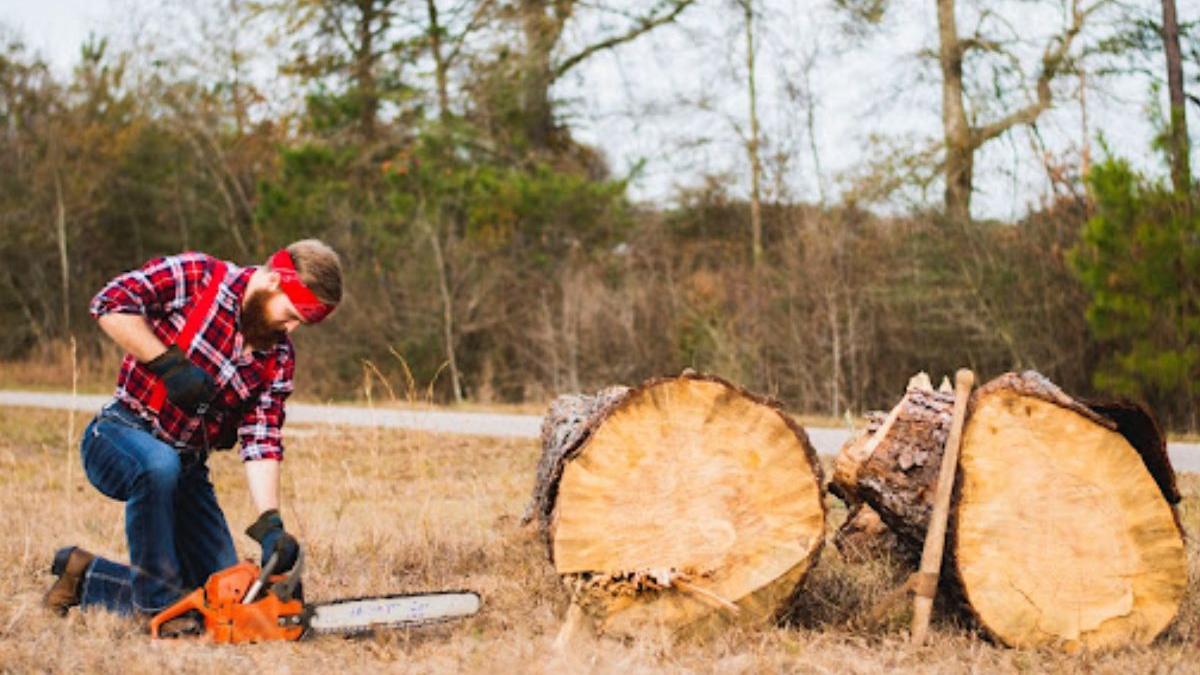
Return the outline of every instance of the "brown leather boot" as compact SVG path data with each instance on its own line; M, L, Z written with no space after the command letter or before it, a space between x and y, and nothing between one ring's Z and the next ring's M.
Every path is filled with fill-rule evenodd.
M94 559L94 555L77 547L71 546L59 550L54 558L50 572L58 577L43 598L44 606L61 616L65 616L70 607L79 605L81 600L82 581L88 567Z

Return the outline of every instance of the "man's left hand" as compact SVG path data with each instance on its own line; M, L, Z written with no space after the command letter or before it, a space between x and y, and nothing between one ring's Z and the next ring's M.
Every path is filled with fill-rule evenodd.
M291 570L297 562L300 550L299 542L284 529L282 519L277 509L271 509L261 514L254 524L246 530L246 534L262 545L262 564L266 565L273 554L278 554L278 559L273 573L285 573Z

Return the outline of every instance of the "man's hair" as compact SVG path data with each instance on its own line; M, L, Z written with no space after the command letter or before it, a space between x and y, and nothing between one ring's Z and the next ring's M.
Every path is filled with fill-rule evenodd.
M342 300L342 273L340 259L336 252L322 241L315 239L304 239L291 244L286 248L293 261L300 279L317 297L323 303L336 305Z

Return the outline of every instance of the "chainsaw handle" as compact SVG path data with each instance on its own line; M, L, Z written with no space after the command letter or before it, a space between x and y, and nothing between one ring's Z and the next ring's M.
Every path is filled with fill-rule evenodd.
M250 604L255 601L279 561L279 553L275 551L265 563L261 570L260 574L248 590L240 602L243 604Z
M198 611L205 617L206 623L214 614L205 601L204 588L199 588L181 599L156 615L151 619L150 626L151 635L155 639L159 638L160 627L165 623L192 610Z

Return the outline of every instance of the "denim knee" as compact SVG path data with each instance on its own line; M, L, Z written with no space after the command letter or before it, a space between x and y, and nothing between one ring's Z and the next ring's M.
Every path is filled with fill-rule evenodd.
M177 485L181 471L181 463L178 455L173 452L164 452L150 455L143 460L137 483L153 492L160 493L173 493Z

